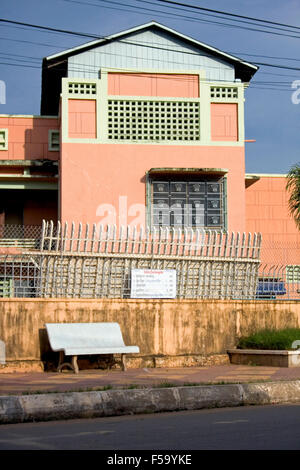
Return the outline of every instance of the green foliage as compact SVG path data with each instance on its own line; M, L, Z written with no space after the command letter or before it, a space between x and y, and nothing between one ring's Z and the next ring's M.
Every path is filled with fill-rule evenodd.
M178 386L173 383L170 383L166 381L158 384L156 384L152 387L159 388L170 388Z
M246 337L242 337L239 341L237 347L239 349L251 349L274 350L292 350L292 343L297 340L300 340L300 328L288 328L280 330L270 329L261 330L254 333Z
M286 190L289 192L289 199L288 204L290 215L293 217L298 229L300 229L300 164L295 164L297 165L292 166L287 176Z

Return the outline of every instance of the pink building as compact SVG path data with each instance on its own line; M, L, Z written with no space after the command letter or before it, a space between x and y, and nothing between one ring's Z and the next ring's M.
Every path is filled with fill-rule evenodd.
M44 58L43 65L41 116L0 116L0 188L2 205L0 215L2 224L40 224L43 219L120 225L189 227L219 230L261 232L269 246L263 253L265 262L271 262L279 252L271 247L271 243L299 243L299 234L293 221L287 211L287 195L285 191L285 175L245 175L245 141L244 118L245 91L258 67L254 65L202 43L159 24L153 22ZM287 260L285 251L281 256L285 263L299 263L296 251Z

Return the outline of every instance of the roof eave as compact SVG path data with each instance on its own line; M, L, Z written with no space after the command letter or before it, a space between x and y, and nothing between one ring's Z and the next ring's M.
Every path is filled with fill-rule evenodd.
M252 69L252 75L257 71L259 67L253 64L246 62L241 59L224 52L218 49L203 43L192 38L154 21L131 28L127 30L120 32L101 38L95 40L50 56L45 57L44 60L46 62L51 61L60 57L74 55L77 51L86 50L91 48L97 45L100 45L104 43L141 30L149 28L154 26L162 30L166 31L191 43L197 46L205 49L211 52L216 55L221 56L225 59Z

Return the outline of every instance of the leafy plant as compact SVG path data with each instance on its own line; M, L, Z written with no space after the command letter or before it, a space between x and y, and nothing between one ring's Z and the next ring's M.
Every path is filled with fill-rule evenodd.
M288 328L279 330L271 329L266 329L258 331L246 337L241 337L236 348L240 349L251 349L274 350L290 350L298 348L292 348L293 341L300 340L300 328Z
M300 229L300 164L295 164L297 165L292 166L290 170L287 175L286 189L289 193L289 197L288 204L290 215L293 217L298 229Z

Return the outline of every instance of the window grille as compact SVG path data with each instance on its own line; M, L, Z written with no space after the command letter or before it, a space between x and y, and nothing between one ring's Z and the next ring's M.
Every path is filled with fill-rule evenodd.
M149 141L196 141L200 140L200 103L190 101L186 102L168 101L124 100L108 100L108 138L114 140Z
M171 180L152 180L152 220L154 226L166 226L183 227L187 226L216 229L224 227L224 185L223 180L199 180L195 181Z
M85 83L69 82L68 85L68 90L69 94L86 95L95 95L96 93L96 84L94 83Z
M211 87L210 90L210 94L211 98L216 99L237 99L238 97L238 88L236 87Z
M48 147L49 151L59 151L60 147L60 132L57 130L49 130L48 143Z
M8 148L8 130L6 129L0 129L0 150L7 150Z

